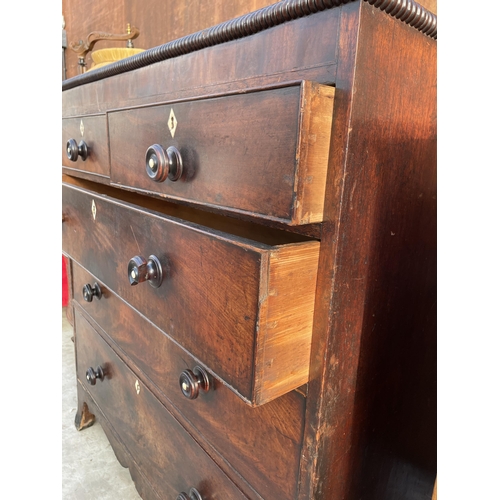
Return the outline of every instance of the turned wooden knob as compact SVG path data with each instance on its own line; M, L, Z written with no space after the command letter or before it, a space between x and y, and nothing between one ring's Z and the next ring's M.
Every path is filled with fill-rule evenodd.
M84 162L88 156L88 145L82 140L78 145L75 139L68 139L66 146L66 153L69 160L75 162L77 161L79 156L81 157Z
M168 147L166 150L160 145L154 144L147 149L145 160L146 166L146 171L149 177L156 182L163 182L167 177L172 181L176 181L181 177L183 168L182 159L179 150L173 146Z
M176 500L203 500L202 496L200 494L195 488L191 488L189 491L189 495L184 492L181 492L178 496Z
M102 381L104 380L104 375L105 377L104 371L101 366L99 366L95 369L91 367L87 369L86 376L87 382L91 385L95 385L97 380L98 379Z
M195 399L198 397L200 390L207 393L211 387L210 378L208 373L203 368L196 366L192 371L187 369L182 372L179 379L179 385L184 396L189 399Z
M163 272L161 264L159 260L155 255L150 255L147 260L141 256L135 256L129 261L128 268L128 276L130 284L134 286L147 280L152 287L157 288L161 285L163 278Z
M102 296L102 292L100 287L98 283L94 283L93 287L89 284L85 284L82 291L84 300L88 302L92 302L93 298L94 297L95 297L99 300L100 300Z

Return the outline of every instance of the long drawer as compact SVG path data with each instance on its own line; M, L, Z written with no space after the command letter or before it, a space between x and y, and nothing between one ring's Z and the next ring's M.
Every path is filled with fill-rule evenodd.
M246 498L149 390L123 362L80 314L75 312L75 332L77 375L79 381L86 386L91 396L101 411L111 424L123 445L160 498L173 499L182 492L187 493L191 488L195 488L203 499L242 499Z
M302 394L292 391L273 401L255 408L250 408L209 372L210 368L203 365L115 295L102 281L98 280L75 262L73 268L74 300L94 320L110 339L115 350L122 352L161 399L176 407L182 415L196 430L196 435L202 435L218 453L264 498L294 498L297 485L296 472L299 466L304 422L305 399ZM188 370L192 371L198 366L210 373L209 391L199 389L194 400L183 396L179 383L183 374ZM96 283L100 292L100 296L84 294L83 289L88 286L95 288Z
M334 88L310 82L297 82L293 85L265 90L255 89L239 94L162 104L108 112L112 183L124 187L177 200L249 214L297 225L322 221L332 119Z
M319 249L319 241L286 242L291 236L284 234L261 235L266 241L255 241L154 211L146 205L136 205L97 191L65 183L63 187L63 250L105 283L111 289L211 369L246 402L252 405L263 404L308 382L312 327ZM235 232L243 227L235 221ZM109 188L107 193L120 194Z
M110 169L109 166L109 156L107 122L106 115L90 115L78 117L66 118L62 118L62 166L72 169L77 176L79 172L93 175L98 178L109 178Z

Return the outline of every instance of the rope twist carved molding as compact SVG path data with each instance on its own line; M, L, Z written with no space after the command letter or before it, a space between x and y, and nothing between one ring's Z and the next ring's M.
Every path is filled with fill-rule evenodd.
M356 0L285 0L245 15L164 44L110 65L74 77L63 82L61 90L67 90L85 84L146 66L167 59L172 58L208 47L251 35L289 21L349 3ZM424 8L414 0L362 0L420 31L431 38L437 39L437 16Z

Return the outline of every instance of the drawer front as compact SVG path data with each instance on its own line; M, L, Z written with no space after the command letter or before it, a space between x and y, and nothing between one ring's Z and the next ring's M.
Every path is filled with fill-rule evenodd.
M151 484L161 498L169 499L174 498L183 491L187 492L192 487L196 488L204 499L244 499L245 497L148 389L146 385L131 371L79 313L75 313L76 334L75 332L77 372L78 380L87 387L88 391L119 437L121 442L130 454L143 474ZM103 371L103 378L95 380L95 385L90 385L87 380L87 370L91 368L96 372L99 366Z
M275 246L255 242L182 221L82 189L65 184L63 188L63 250L105 283L115 292L210 368L249 404L258 405L271 400L307 382L308 378L313 309L319 249L319 242L311 241ZM152 287L146 281L131 287L130 260L139 256L162 269L163 279L159 287Z
M88 116L62 119L62 165L65 167L101 176L109 177L109 153L106 115L94 115ZM75 153L73 160L69 159L67 153L68 143L72 138L77 146L83 141L87 149L87 155L86 160L82 159L84 155L84 146L80 150L80 154Z
M234 95L123 110L109 113L109 121L112 183L172 199L207 205L279 220L295 225L322 221L333 106L334 88L308 82L298 85ZM182 176L173 181L165 174L154 180L147 173L146 160L148 149L156 143L164 152L176 147L182 163ZM171 152L161 162L169 172L177 171L178 157Z
M163 333L125 303L102 283L80 266L74 262L73 279L76 303L96 322L115 344L115 351L123 352L161 399L173 404L196 429L253 488L265 498L295 498L296 476L299 465L304 422L305 398L294 390L273 401L255 408L250 408L216 378L210 376L210 391L201 391L193 401L183 396L179 383L181 373L201 365L205 370L211 371L177 345ZM89 285L93 287L97 283L101 291L101 299L94 298L91 302L84 300L83 287Z

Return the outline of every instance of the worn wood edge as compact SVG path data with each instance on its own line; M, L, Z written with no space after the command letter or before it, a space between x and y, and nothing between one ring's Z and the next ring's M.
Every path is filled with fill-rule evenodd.
M83 402L80 409L77 412L75 416L75 426L78 431L80 431L92 426L95 422L95 415L91 413L86 402Z
M177 203L192 207L201 210L208 210L235 216L241 218L246 218L249 220L264 220L273 223L289 226L290 229L295 228L301 224L296 224L292 218L288 219L271 216L267 214L261 214L255 215L255 212L231 207L226 207L207 202L201 202L194 199L189 200L172 195L166 195L162 193L155 193L151 191L133 186L112 181L109 182L110 186L147 196L168 201L173 203ZM310 222L313 224L318 222Z
M256 340L253 402L257 407L303 385L308 382L314 308L320 243L312 241L274 249L263 259L261 275L261 293L257 336ZM284 310L288 311L285 317L281 314Z
M90 186L78 178L63 175L62 183L63 187L78 191L106 203L110 203L135 212L146 213L150 217L157 218L196 232L206 235L252 252L259 253L265 252L283 244L292 244L310 239L311 237L277 228L268 228L271 234L259 239L259 235L256 231L256 223L249 221L241 221L235 218L227 218L230 224L225 227L212 223L209 213L204 213L199 210L188 207L183 214L170 213L167 204L154 204L159 201L131 191L124 191L131 196L124 196L124 192L102 184L97 184ZM195 218L198 212L205 216L202 221Z
M317 286L308 389L301 459L298 474L298 489L297 500L309 500L315 497L317 482L324 482L328 479L318 472L322 457L321 442L334 433L331 420L324 418L325 407L332 404L325 395L328 382L323 370L328 352L328 342L332 335L331 326L332 301L334 292L336 270L335 265L338 258L338 238L343 205L344 187L346 176L346 158L351 116L351 103L355 70L353 62L356 58L360 25L360 10L356 4L348 4L341 10L339 18L341 29L338 34L337 44L338 48L336 72L334 78L336 87L335 108L332 126L332 140L330 146L329 170L327 179L328 187L325 198L325 210L327 222L323 224ZM330 470L337 474L337 463L349 461L349 449L342 453L326 459L330 462ZM333 198L338 199L338 204L330 203ZM331 168L334 163L338 168Z
M200 50L212 46L246 37L284 23L304 17L322 11L334 8L358 0L284 0L253 12L236 18L147 50L141 53L92 71L71 78L62 82L62 91L67 90L91 82L99 80L153 64L157 62ZM414 0L363 0L432 38L437 38L437 16L423 7Z
M301 79L291 79L293 80L280 81L269 83L262 85L254 85L241 89L234 89L227 91L218 91L211 93L201 93L191 97L183 97L170 99L166 99L121 107L111 108L107 110L105 114L118 113L125 111L150 108L186 103L191 103L200 101L217 99L222 97L239 96L288 88L293 87L300 87L307 80ZM70 115L62 119L79 118L84 118L92 115Z
M292 219L292 224L296 225L323 222L323 215L332 125L335 88L304 80L301 91L299 137L297 143L297 160L300 166L300 170L296 176L295 196Z
M86 118L102 117L106 118L107 112L93 112L95 113L84 114L80 114L68 116L64 116L62 117L62 121L66 121L79 119Z
M98 405L80 380L78 380L78 397L86 399L83 405L91 407L94 414L97 414L98 420L120 465L128 470L135 487L141 497L146 500L161 500L161 496L157 493L141 471L139 466L135 461L124 444L122 442L118 434Z
M257 492L251 484L222 454L214 445L199 429L188 415L175 405L163 389L156 384L130 357L126 351L107 333L88 311L75 301L74 306L78 314L89 323L101 338L114 352L145 384L149 390L160 402L217 465L249 498L263 500L262 496ZM148 321L151 325L160 331L174 344L194 360L195 364L202 366L226 388L232 392L246 404L252 406L251 402L242 395L234 388L228 384L196 357L147 318L125 301L111 289L84 267L77 263L82 269L106 286L107 290L123 302L144 320Z
M78 169L75 169L62 165L62 174L69 176L73 178L79 178L90 181L99 183L105 185L110 185L110 177L102 175Z
M193 201L188 201L169 196L168 199L160 194L149 191L112 182L107 185L113 188L132 193L136 193L151 198L169 203L174 203L181 206L195 210L202 211L206 213L217 214L240 221L244 223L255 224L263 224L269 228L275 229L279 231L284 231L309 238L317 239L321 239L321 223L314 222L314 223L298 225L292 225L290 219L284 219L267 217L260 214L257 216L254 212L244 211L236 209L229 209L210 204ZM91 181L95 180L78 175L76 177ZM106 184L104 181L99 183ZM67 175L73 175L66 172Z
M134 457L121 437L119 432L108 418L105 411L101 407L92 394L85 386L83 382L77 377L78 392L82 391L91 410L100 417L99 421L105 432L116 456L122 466L129 469L129 471L138 491L142 498L150 498L148 497L142 497L142 488L145 484L149 490L160 498L164 497L158 494L156 490L151 483L143 474L143 467L137 463ZM208 459L227 481L231 483L241 493L242 497L248 498L248 495L243 492L237 482L227 474L221 466L214 460L210 454L201 444L198 439L198 435L193 435L183 423L184 419L178 419L172 410L172 405L165 404L151 389L137 373L114 351L112 347L102 335L89 323L90 327L99 338L114 354L118 359L131 374L139 378L142 383L142 387L161 408L165 412L177 423L179 427L199 448L204 453ZM249 485L253 492L259 497L261 496ZM136 478L136 473L141 481L138 485ZM235 471L238 476L238 480L243 478L240 474ZM85 316L79 316L86 322ZM79 392L78 399L81 400L81 396Z
M281 221L273 221L266 219L264 224L262 218L243 214L214 209L208 205L187 203L181 201L166 199L153 193L148 193L135 189L99 181L91 176L70 174L63 167L62 178L62 183L80 187L87 191L100 192L106 196L120 200L135 206L145 207L151 211L185 220L191 219L185 216L185 212L177 217L168 213L168 207L180 207L186 211L199 214L212 220L215 217L229 221L228 225L233 225L233 229L237 227L245 227L251 232L248 228L253 227L259 234L264 229L281 235L286 234L290 241L304 241L308 239L321 239L321 223L316 223L298 226L292 226ZM226 234L233 231L218 229ZM202 226L210 226L210 224L197 223ZM249 237L253 242L257 239Z
M67 281L68 291L68 303L66 307L66 317L68 321L73 329L73 334L72 339L74 342L74 313L73 300L74 296L73 279L73 260L62 251L64 257L66 258ZM64 214L63 217L64 220Z
M326 452L325 442L342 442L346 433L333 426L330 409L339 404L335 399L334 386L337 382L326 375L339 364L338 353L330 347L340 332L342 339L345 333L336 331L334 326L338 312L333 309L334 294L338 293L339 281L336 275L342 266L339 260L339 230L342 212L349 211L349 202L352 191L348 189L346 167L349 163L345 155L352 151L346 146L350 141L351 125L353 119L354 97L359 90L357 76L360 66L357 32L366 21L358 13L349 12L346 7L343 11L346 15L340 24L346 23L346 27L341 34L338 70L336 77L337 95L334 125L338 142L332 145L332 156L330 161L339 160L339 171L330 169L332 187L327 199L334 193L343 201L337 205L329 204L328 222L323 225L322 246L322 261L328 262L328 267L319 269L324 278L318 285L317 307L316 316L318 320L314 338L310 382L306 413L305 436L303 444L303 459L301 464L299 500L309 500L330 493L339 498L349 498L350 481L355 481L357 476L351 476L353 444L348 441L345 446L336 446L335 453ZM404 26L386 18L395 31L412 32ZM352 408L343 409L348 424L353 419ZM436 43L422 38L422 42L435 49ZM334 489L328 476L338 478ZM367 7L366 12L375 13L375 9ZM365 43L369 45L375 42L365 38ZM403 57L398 54L393 56L401 61ZM394 42L391 47L402 47ZM344 486L338 487L345 478ZM383 78L379 73L373 77Z
M109 179L110 175L110 160L108 122L106 113L94 113L81 116L73 117L62 117L62 164L63 168L84 172L94 175L98 179ZM78 142L82 138L87 145L88 151L88 157L83 161L79 159L75 162L69 160L66 154L66 141L71 137ZM105 180L102 182L110 182Z

